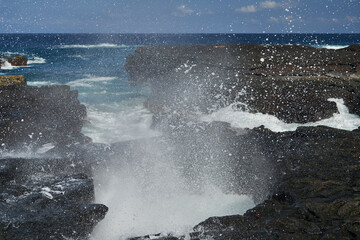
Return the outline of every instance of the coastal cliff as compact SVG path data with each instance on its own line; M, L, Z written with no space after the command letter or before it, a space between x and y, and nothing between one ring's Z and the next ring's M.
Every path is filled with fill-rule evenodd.
M143 47L137 49L134 54L127 57L126 69L130 76L130 80L136 83L147 82L151 84L152 94L147 103L147 107L157 115L166 111L185 106L189 111L200 110L204 113L236 101L245 103L252 112L269 113L288 123L294 122L299 123L311 122L332 116L337 110L335 104L327 101L328 98L343 98L351 113L360 114L359 98L360 60L360 51L357 44L344 49L336 50L320 49L302 46L265 46L245 44L241 45L176 46Z
M297 46L275 46L241 45L224 45L186 46L155 46L138 48L134 54L127 57L126 69L133 84L149 84L152 92L145 105L154 115L153 127L167 133L170 139L181 143L179 152L188 152L186 159L195 156L186 146L196 146L198 155L202 153L207 160L212 153L212 146L208 138L202 138L209 133L220 143L229 143L224 151L213 156L220 159L230 159L236 178L236 183L231 191L253 196L257 206L244 214L222 217L212 217L197 225L190 234L190 239L356 239L360 238L360 187L358 179L360 168L359 129L348 131L323 126L313 127L299 127L294 131L279 133L273 132L263 127L251 129L239 129L222 122L206 124L194 120L194 116L211 113L221 108L239 102L237 106L238 110L273 115L287 123L309 123L332 117L338 110L336 103L328 101L329 98L342 98L350 113L360 115L360 45L354 45L338 50L319 49L311 47ZM160 239L179 239L173 236L165 237L156 236ZM133 239L148 239L153 236L146 236Z
M83 145L90 140L82 134L81 130L86 113L85 106L81 104L77 98L77 92L64 85L54 86L35 87L27 86L25 76L0 76L0 145L1 150L0 167L0 239L66 239L70 238L83 239L87 238L97 223L104 218L108 208L104 205L94 203L94 184L92 179L91 160L79 157L77 151L69 149L75 146Z

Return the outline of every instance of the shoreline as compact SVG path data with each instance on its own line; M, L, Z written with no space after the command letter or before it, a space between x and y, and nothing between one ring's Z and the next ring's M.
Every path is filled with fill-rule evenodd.
M190 234L190 239L332 239L360 237L359 225L360 187L358 176L360 169L360 128L350 131L321 126L313 127L300 127L293 131L275 133L261 126L253 129L237 129L224 122L193 122L192 115L200 112L207 114L227 106L237 101L246 103L251 113L271 114L288 123L307 123L330 117L338 111L336 104L327 98L342 98L351 113L360 115L360 45L353 45L341 50L330 50L299 46L263 46L251 44L222 44L194 46L151 46L138 48L135 53L127 57L126 69L130 76L130 81L135 84L145 82L151 85L152 92L145 104L146 108L153 113L153 128L161 131L165 135L151 140L158 145L165 141L175 147L170 149L172 156L177 156L189 166L185 173L198 178L198 169L192 167L195 160L201 165L203 160L212 158L228 163L230 167L220 168L231 173L231 183L226 190L238 194L252 195L257 206L242 215L209 218L196 226ZM146 141L138 140L112 144L106 148L101 144L93 144L81 132L87 109L79 102L76 90L71 92L69 86L19 87L10 88L6 86L1 88L1 100L6 103L1 112L5 125L1 124L1 139L13 150L18 146L32 145L36 150L51 142L54 147L39 158L23 159L7 158L0 161L0 170L2 208L11 219L0 219L0 226L4 227L0 235L8 239L16 239L20 236L49 237L88 237L95 225L104 218L108 208L101 204L93 204L94 196L93 169L110 167L115 156L122 156L120 162L129 162L137 153L146 150ZM28 209L43 213L39 218L29 213ZM18 209L23 212L24 219L17 221ZM34 232L33 221L38 222L40 227ZM161 236L157 239L176 239L178 238ZM71 232L74 225L78 226L75 233ZM134 151L134 145L143 147ZM133 239L149 239L149 236ZM210 167L215 163L205 162ZM9 204L11 198L15 200Z

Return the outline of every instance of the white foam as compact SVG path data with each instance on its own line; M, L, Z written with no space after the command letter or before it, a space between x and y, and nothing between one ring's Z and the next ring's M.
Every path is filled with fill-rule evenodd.
M84 134L92 138L94 142L107 143L112 143L121 141L125 141L149 137L158 136L159 132L150 129L152 121L152 116L149 111L145 109L142 105L135 105L124 103L122 105L115 103L111 104L91 105L87 106L88 117L87 118L91 124L85 125L83 129Z
M32 67L30 66L12 66L6 59L1 66L0 70L11 70L19 68L28 67Z
M5 61L1 66L1 70L12 70L20 67L18 66L13 66L7 61Z
M46 59L40 57L36 57L36 56L32 58L29 58L27 63L30 64L42 64L46 63Z
M72 45L61 45L60 48L92 48L126 48L130 46L124 45L120 45L108 43L100 43L102 44L98 44L82 45L76 45L78 44Z
M345 48L349 46L350 45L317 45L313 47L322 48L336 50Z
M55 85L58 83L47 81L29 81L28 80L27 85L32 86L42 86L51 85Z
M84 60L89 60L89 58L87 58L81 55L72 55L68 57L73 58L78 58Z
M1 55L11 56L12 55L24 55L24 53L18 52L13 52L7 51L5 52L1 52Z
M110 177L109 181L103 183L102 187L97 189L96 196L98 196L96 200L108 206L110 210L103 221L99 223L93 234L92 239L106 239L111 240L126 239L129 237L141 236L159 233L165 234L170 233L177 236L184 235L190 232L195 225L210 217L217 216L223 216L237 214L244 214L246 210L254 207L254 202L249 196L232 194L224 194L220 190L213 186L209 186L204 192L195 194L185 190L181 182L176 182L176 180L181 181L175 176L168 176L169 169L162 171L160 170L148 173L141 171L142 174L156 174L157 176L151 176L152 179L146 184L143 177L131 170L126 168ZM155 185L151 182L155 179L163 182L161 185ZM165 178L159 176L163 174ZM177 185L168 186L175 183Z
M319 126L321 125L350 131L356 129L360 126L360 117L354 114L350 114L347 108L344 104L343 99L334 99L332 98L327 100L336 103L339 113L335 113L331 118L320 120L320 121L303 124L291 123L286 123L280 120L274 116L268 114L256 113L250 113L246 111L242 111L234 110L233 107L236 103L229 106L221 109L211 114L207 115L201 116L200 120L207 122L217 121L221 121L230 123L232 127L239 128L248 128L252 129L259 126L263 125L267 128L274 132L295 131L298 127L303 126Z
M67 85L74 87L93 87L92 82L106 82L111 81L116 79L116 77L100 77L89 75L86 78L78 79L67 83Z

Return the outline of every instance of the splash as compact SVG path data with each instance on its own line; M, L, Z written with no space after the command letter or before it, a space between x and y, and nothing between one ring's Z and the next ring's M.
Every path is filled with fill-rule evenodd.
M227 107L221 109L209 115L201 116L201 120L206 122L221 121L230 123L233 127L238 128L248 128L252 129L259 126L263 125L267 128L274 132L295 131L298 127L303 126L326 126L350 131L356 129L360 126L360 118L356 115L350 114L348 108L344 104L343 99L330 98L328 101L335 102L337 106L339 113L335 113L331 118L321 120L316 122L312 122L304 124L290 123L286 123L280 120L274 116L268 114L256 113L252 113L245 111L238 111L233 109L233 105L236 105L238 103L235 103Z
M97 172L96 200L108 206L110 210L105 219L98 225L93 234L92 239L123 239L160 232L164 234L182 235L190 232L193 226L211 216L220 216L236 214L242 214L248 209L254 206L254 202L250 196L229 193L225 193L217 186L204 178L200 186L192 180L190 176L185 177L183 173L189 169L172 154L174 146L165 141L157 139L148 139L140 142L134 142L127 146L121 155L113 161L109 168Z

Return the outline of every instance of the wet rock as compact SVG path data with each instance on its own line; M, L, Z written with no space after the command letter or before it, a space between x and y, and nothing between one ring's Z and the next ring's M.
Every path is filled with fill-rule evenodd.
M12 88L21 87L26 85L26 80L24 76L10 75L6 75L8 76L0 76L0 89L7 88ZM0 64L1 66L1 61Z
M276 193L254 208L249 210L242 216L213 217L197 225L191 235L191 239L327 239L356 239L360 237L358 229L359 223L359 195L357 178L360 172L359 158L360 154L358 143L360 136L356 131L351 132L324 127L308 127L300 128L296 132L275 133L255 130L255 135L262 140L261 146L268 159L276 169L277 181L272 191Z
M20 88L0 88L0 102L1 106L0 115L0 147L3 149L17 149L40 148L45 144L52 144L59 147L89 141L81 133L84 119L86 116L86 110L85 106L81 104L77 98L77 91L71 91L69 86L54 86L32 87L28 86ZM25 81L23 77L21 79Z
M244 129L232 129L224 123L201 124L193 120L200 113L207 113L235 102L241 102L238 110L271 114L286 122L307 123L330 117L337 112L336 105L327 98L342 98L351 113L360 115L359 45L353 45L341 50L331 50L300 46L268 46L227 44L207 46L162 46L138 48L134 54L128 56L126 68L133 83L148 82L152 88L152 94L144 105L155 114L153 126L165 132L169 140L176 143L178 154L184 156L183 161L188 161L191 167L194 159L205 159L210 156L216 159L221 159L226 167L218 171L234 170L233 192L253 195L258 205L241 216L212 217L195 226L189 238L194 239L359 239L359 211L360 183L358 179L360 172L360 134L359 130L347 131L324 127L300 127L294 132L274 133L261 127L252 130ZM195 151L191 151L191 146L198 146Z
M188 46L162 46L138 48L134 54L127 57L126 69L134 83L143 82L149 82L152 87L152 93L145 106L154 113L157 123L173 117L175 122L180 119L176 116L172 116L172 112L181 113L185 118L192 112L207 112L234 102L239 101L247 104L251 112L259 112L271 114L288 123L294 122L301 123L311 122L330 117L337 111L336 106L326 100L330 98L343 98L351 113L360 114L358 104L360 85L357 79L357 68L360 64L357 52L358 45L351 46L343 50L331 50L300 46L263 46L247 44L230 44L226 45Z
M27 66L27 59L22 55L18 55L20 56L16 56L8 59L6 60L13 66Z
M47 239L86 238L96 224L103 219L108 209L104 205L92 203L94 196L94 188L92 180L83 174L69 175L43 175L35 174L28 177L24 180L5 185L0 186L1 191L0 200L0 225L2 229L0 233L0 238L5 239Z

